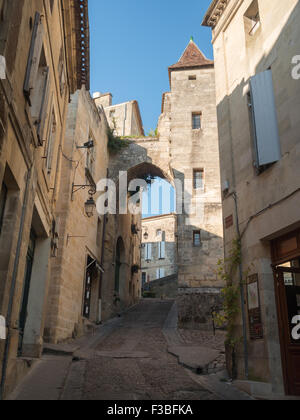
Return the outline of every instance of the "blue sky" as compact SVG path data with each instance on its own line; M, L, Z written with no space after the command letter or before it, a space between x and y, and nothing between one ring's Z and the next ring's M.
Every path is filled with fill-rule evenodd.
M164 92L169 91L168 66L178 62L192 35L197 44L208 58L212 58L211 33L210 29L201 27L202 19L212 0L117 0L111 1L89 0L91 43L91 91L112 92L114 104L132 100L138 100L146 133L156 128L161 109L161 99Z

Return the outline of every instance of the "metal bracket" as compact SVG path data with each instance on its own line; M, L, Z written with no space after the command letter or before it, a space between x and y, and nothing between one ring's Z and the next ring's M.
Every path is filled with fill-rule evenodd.
M96 190L95 185L90 184L82 185L75 185L73 182L72 186L72 190L71 199L73 201L75 193L82 189L90 188L89 193L91 196L96 194Z

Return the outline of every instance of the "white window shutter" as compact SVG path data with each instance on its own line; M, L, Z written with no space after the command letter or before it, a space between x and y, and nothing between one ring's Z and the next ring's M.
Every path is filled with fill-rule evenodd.
M163 267L160 271L160 278L164 278L165 276L165 270Z
M257 166L259 167L273 163L274 163L281 159L280 139L279 136L278 124L273 85L272 72L273 71L269 70L252 77L250 82L252 99L252 110L255 128L256 140Z
M160 279L160 269L157 269L157 273L156 278L159 279Z
M36 80L37 73L42 49L44 31L41 19L41 15L37 12L35 16L34 26L33 29L31 42L29 54L24 85L24 92L29 102L30 102L30 94L34 87Z
M161 242L159 242L158 245L158 259L162 258L161 257Z

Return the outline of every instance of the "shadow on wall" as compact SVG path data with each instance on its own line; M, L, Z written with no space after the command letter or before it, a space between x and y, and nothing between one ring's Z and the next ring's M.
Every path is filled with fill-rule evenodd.
M262 208L271 211L270 204L280 200L297 187L295 180L299 180L299 157L295 150L299 143L300 87L300 80L294 80L292 76L293 66L292 59L300 53L300 45L299 41L300 31L298 23L300 16L300 6L299 1L269 52L263 55L258 63L253 69L253 75L261 73L271 69L279 129L281 152L281 158L277 163L266 166L260 175L252 163L257 159L248 102L248 93L250 89L250 79L243 78L240 84L235 87L231 94L224 97L217 106L218 113L220 144L220 152L226 172L222 174L228 181L231 187L235 185L235 178L241 180L236 187L239 206L239 212L242 216L244 233L242 243L243 265L246 267L254 264L252 271L262 275L261 288L262 311L264 320L265 342L248 340L249 364L250 376L264 382L270 381L270 375L274 382L280 383L282 374L280 362L281 356L278 345L279 341L275 291L272 280L273 276L271 269L271 248L268 242L262 243L259 237L267 237L276 231L276 221L271 229L272 220L268 223L255 225L255 230L251 230L251 225L256 219L253 215L261 214ZM244 377L244 354L242 345L238 347L237 357L238 373L239 377ZM250 66L251 60L251 49L263 44L258 41L263 32L258 34L255 45L247 45L247 51ZM225 238L225 244L229 252L232 236L229 231ZM236 327L236 337L243 336L240 319ZM264 264L269 267L270 273L261 273L262 257L265 261ZM278 221L278 236L283 224L284 217ZM294 226L284 226L293 230ZM269 355L270 350L273 354L271 359ZM232 112L238 108L240 112ZM225 218L231 214L224 214ZM245 165L245 156L248 160ZM294 27L298 33L293 32ZM241 138L246 139L242 143ZM265 289L266 280L268 285Z

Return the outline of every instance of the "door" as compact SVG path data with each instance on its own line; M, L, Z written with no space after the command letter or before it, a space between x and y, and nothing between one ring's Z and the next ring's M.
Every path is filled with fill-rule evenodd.
M23 290L22 303L19 318L19 342L18 353L20 357L22 354L22 350L24 334L26 323L28 312L28 304L30 288L31 279L35 247L36 243L36 239L35 235L33 231L31 231L29 244L26 258L26 262L24 282Z
M276 290L279 321L282 356L285 384L287 395L300 396L300 268L278 267L275 270Z

